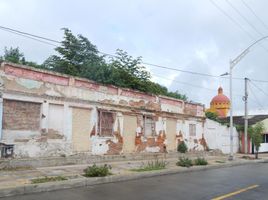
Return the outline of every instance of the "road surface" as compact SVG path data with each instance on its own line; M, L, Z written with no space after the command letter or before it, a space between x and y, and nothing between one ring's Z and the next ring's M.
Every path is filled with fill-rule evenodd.
M260 200L268 200L268 163L258 163L249 165L203 171L185 173L161 176L130 181L105 184L88 187L63 190L26 195L2 198L0 200L90 200L88 199L97 200L171 200L203 200L210 199L219 200L223 199Z

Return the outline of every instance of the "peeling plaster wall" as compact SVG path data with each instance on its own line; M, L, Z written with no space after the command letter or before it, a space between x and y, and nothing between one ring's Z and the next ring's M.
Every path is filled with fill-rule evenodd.
M186 120L184 120L183 126L182 137L187 146L189 151L202 151L206 149L206 147L204 137L204 131L203 122L201 121L199 121L193 118ZM194 124L196 127L196 135L191 137L189 127L190 124Z
M92 147L91 152L94 155L101 155L108 154L106 155L113 154L121 154L123 149L123 135L122 137L123 129L123 125L124 121L123 120L123 116L121 112L117 112L116 115L114 124L113 129L113 135L111 136L100 136L98 132L97 133L98 127L98 122L97 124L98 117L97 108L96 106L93 112L94 113L92 117L93 121L92 131L91 132L90 139L92 143ZM110 111L107 109L106 107L107 111Z
M155 121L155 134L151 136L146 136L145 137L144 132L143 115L138 115L137 118L137 122L136 137L135 142L136 148L136 152L149 152L153 153L160 152L167 152L166 146L167 142L166 137L166 120L161 117L152 116Z
M39 103L41 104L40 115L41 117L39 129L34 131L25 131L21 130L14 132L7 130L3 130L2 138L1 142L6 142L15 144L15 154L19 157L53 156L63 154L67 155L75 153L73 147L74 143L73 139L74 131L82 131L85 137L88 131L88 138L89 142L88 151L95 155L112 154L147 152L163 152L176 150L176 146L181 140L185 140L191 149L197 150L201 150L200 145L194 142L201 138L203 133L202 121L204 118L204 107L198 104L188 103L173 98L151 95L140 92L107 85L102 85L85 79L67 76L53 72L50 72L12 64L1 63L0 76L4 83L4 91L3 98ZM106 137L100 136L98 132L98 108L116 113L113 126L113 135ZM85 120L79 128L74 128L73 119L74 113L72 112L74 107L81 109L90 109L88 124ZM154 120L154 135L145 137L144 134L144 126L142 122L143 115L152 116ZM188 131L188 124L194 121L197 125L197 133L196 138L189 138ZM173 120L170 125L169 118Z
M206 119L205 127L204 136L210 149L217 149L221 151L225 154L231 153L230 152L230 129L226 126L212 120L208 119ZM239 134L234 127L233 132L233 145L234 143L233 149L234 153L237 153L239 150Z

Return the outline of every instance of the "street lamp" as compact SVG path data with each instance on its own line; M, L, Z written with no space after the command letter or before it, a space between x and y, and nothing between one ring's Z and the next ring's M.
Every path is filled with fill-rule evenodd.
M233 106L232 87L232 71L235 66L240 62L243 57L247 55L247 53L249 53L250 48L259 42L267 38L268 38L268 36L266 36L259 39L254 42L241 53L234 59L232 60L231 58L229 65L230 65L229 74L230 98L230 149L229 160L233 160L234 159L233 152ZM245 138L247 138L247 133L245 133Z

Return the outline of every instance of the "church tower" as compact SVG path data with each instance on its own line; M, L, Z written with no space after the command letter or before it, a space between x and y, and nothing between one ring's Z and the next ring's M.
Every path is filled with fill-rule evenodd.
M211 101L210 104L210 108L206 110L208 111L206 112L212 112L217 114L219 118L223 118L226 117L230 108L230 102L229 98L225 95L224 96L222 87L219 87L218 90L218 95L214 96Z

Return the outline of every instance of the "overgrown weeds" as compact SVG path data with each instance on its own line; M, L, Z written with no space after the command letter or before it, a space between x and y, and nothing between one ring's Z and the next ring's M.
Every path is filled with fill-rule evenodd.
M194 164L197 165L208 165L208 161L204 158L198 158L194 160Z
M197 158L193 160L189 159L191 158L184 157L180 157L178 162L176 164L177 166L186 167L190 167L194 165L208 165L208 161L204 158Z
M97 166L96 164L92 164L94 165L90 166L85 169L84 170L84 174L85 172L84 176L89 177L102 177L107 176L112 174L110 170L113 168L109 165L105 164L101 166Z
M165 160L161 160L156 159L156 160L146 162L148 163L143 163L143 164L140 168L136 169L132 169L131 171L141 172L148 171L161 170L166 168L167 162Z
M68 180L67 178L62 176L49 177L45 176L47 177L32 179L31 182L33 184L43 183L50 182L61 181Z
M192 160L186 157L180 157L178 162L175 164L178 166L185 167L189 167L193 166L193 164Z

